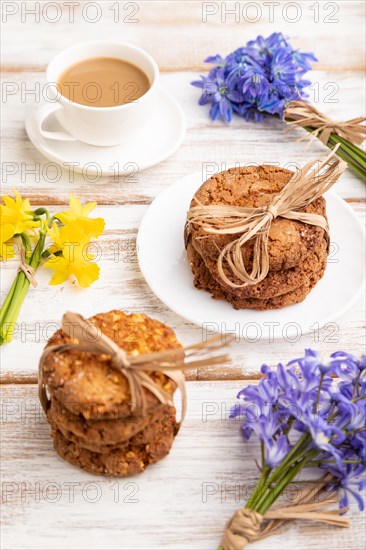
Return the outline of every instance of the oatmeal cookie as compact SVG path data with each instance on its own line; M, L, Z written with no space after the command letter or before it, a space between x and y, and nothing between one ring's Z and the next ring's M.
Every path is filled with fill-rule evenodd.
M286 293L278 295L274 297L265 299L260 299L248 297L246 298L238 298L234 293L230 293L223 289L212 276L202 259L192 245L188 245L188 253L194 277L194 285L198 288L210 292L214 299L222 299L232 304L235 309L253 309L257 310L278 309L303 301L311 290L323 275L326 267L326 256L319 265L317 270L312 273L309 273L307 278L302 285Z
M148 465L155 463L169 454L172 445L176 434L176 428L175 419L168 418L162 425L160 431L156 433L155 437L147 443L135 444L131 443L122 448L117 448L105 453L96 452L80 447L74 442L67 440L57 428L53 435L54 447L59 456L68 462L85 470L94 474L101 474L109 476L128 476L137 474L143 472Z
M111 358L107 355L87 353L75 350L69 350L62 353L52 353L47 356L42 367L42 376L49 393L73 413L82 415L86 420L98 420L122 418L131 416L131 397L128 383L124 375L112 365ZM101 331L113 340L130 355L135 355L172 349L177 349L182 347L178 341L173 330L160 322L142 314L127 314L117 309L109 312L93 316L89 320L99 327ZM176 388L175 383L161 372L153 372L148 375L171 396ZM72 340L61 328L49 340L48 345L68 343ZM156 396L144 388L148 410L157 406L159 402Z
M220 204L244 207L258 207L268 205L272 197L280 192L293 175L292 171L270 165L260 166L236 167L212 176L199 188L195 196L202 205ZM289 220L279 217L272 222L269 234L268 250L270 271L279 271L291 268L301 263L311 250L317 248L324 238L324 232L321 228L296 221ZM186 237L191 236L195 247L204 259L217 260L220 252L226 244L236 239L237 235L210 235L195 224L190 224L186 230ZM314 213L326 216L325 201L322 197L300 210L309 213ZM243 260L247 270L251 267L253 255L253 241L243 244L242 251ZM190 206L196 206L194 198Z
M309 277L320 270L324 263L327 257L328 246L327 242L324 238L317 248L311 249L303 259L301 263L291 268L280 271L270 271L266 277L258 283L249 285L239 288L232 287L222 280L218 271L217 261L207 258L202 259L208 271L223 290L238 299L242 299L253 298L263 300L267 300L290 292L305 285ZM224 262L223 266L226 276L236 284L240 284L242 282L233 276L229 266Z
M142 437L151 432L152 426L156 427L166 414L174 408L167 405L161 404L152 409L144 416L137 417L133 416L120 419L87 420L81 415L74 414L67 408L53 397L47 414L47 418L52 427L60 431L65 438L76 443L80 446L88 449L94 451L104 452L114 446L126 446L130 440L136 436Z

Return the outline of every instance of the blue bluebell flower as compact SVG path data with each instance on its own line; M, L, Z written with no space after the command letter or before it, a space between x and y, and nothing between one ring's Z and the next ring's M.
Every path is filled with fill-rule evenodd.
M207 57L204 61L207 63L215 65L210 70L208 74L208 77L213 80L216 78L217 72L219 69L224 68L225 64L225 60L221 57L222 56L218 54L216 55Z
M296 78L297 68L293 62L293 58L292 53L283 49L278 49L274 54L272 58L270 71L271 73L271 81L274 82L279 81L285 83L289 86L293 86L296 82Z
M215 54L217 55L207 57L204 61L207 63L209 63L214 64L219 66L224 67L225 63L224 57L223 59L222 56L218 54Z
M258 103L256 98L247 98L239 105L234 105L232 109L236 112L248 122L253 121L258 122L264 119L265 114L261 112L258 108Z
M285 108L289 102L298 99L305 99L307 95L304 89L310 85L309 81L302 78L307 71L311 69L311 62L317 61L313 53L304 53L294 49L286 38L280 33L274 33L267 37L259 36L242 47L238 48L224 58L219 54L206 58L206 62L214 65L209 72L208 77L200 77L204 80L208 78L210 82L216 84L220 98L214 93L207 93L200 99L199 104L211 103L210 116L212 120L220 117L229 123L234 112L248 121L259 121L267 114L282 116ZM193 85L202 87L202 83L195 81Z
M257 62L253 56L253 51L245 47L241 47L236 50L228 55L225 59L225 70L229 73L237 67L247 68L253 65L259 66Z
M360 511L364 511L364 501L360 493L366 488L366 479L364 474L365 466L347 464L344 468L340 469L329 467L327 468L335 476L330 484L336 490L341 489L342 494L339 505L342 508L348 507L350 503L349 499L352 497L358 505Z
M332 360L331 365L333 374L344 380L352 383L355 378L358 377L360 370L363 370L362 366L363 362L358 360L353 355L342 352L336 352L331 355Z
M324 451L329 454L329 456L334 458L338 466L342 468L342 453L338 446L341 443L343 443L346 437L344 432L340 428L328 424L324 419L318 418L316 422L310 418L308 422L306 422L307 427L312 438L312 446L317 448L322 451Z
M201 81L195 81L191 84L202 89L202 94L198 103L201 105L211 102L210 116L212 120L216 120L220 115L226 122L230 122L232 118L233 108L233 102L239 103L243 100L243 96L239 91L232 89L226 79L222 68L218 68L214 79L209 77L201 76Z
M364 511L364 501L362 495L359 493L364 490L366 486L366 479L350 479L349 477L345 477L344 479L340 481L340 486L343 491L343 495L340 501L340 508L347 507L349 506L349 496L352 496L357 503L360 511Z
M270 84L263 72L254 68L247 70L245 76L242 77L242 85L241 90L244 96L249 96L253 98L260 97L270 88Z
M303 74L312 68L312 64L311 63L317 62L317 59L314 54L310 53L302 53L297 50L293 50L292 55L295 62L300 69L298 72L302 74Z
M272 439L264 440L265 455L266 463L270 468L274 468L278 466L284 459L288 453L291 447L290 446L287 437L284 435L280 435L276 440Z
M366 468L366 381L365 357L360 358L341 352L334 353L326 363L314 350L306 350L304 356L291 361L285 366L280 362L274 370L267 365L262 366L261 371L264 376L257 385L249 385L238 393L239 404L232 412L231 417L241 417L244 439L248 440L254 435L261 441L264 452L264 466L271 469L278 467L291 450L299 437L303 437L307 443L298 460L305 460L310 452L312 461L333 476L330 484L342 491L341 507L347 506L349 497L354 497L362 510L363 502L359 492L366 484L365 478ZM339 376L340 380L334 381L333 375Z
M288 49L289 45L282 33L272 33L267 39L260 35L254 40L248 42L247 46L256 50L262 55L266 55L272 57L276 51L280 48L284 48Z

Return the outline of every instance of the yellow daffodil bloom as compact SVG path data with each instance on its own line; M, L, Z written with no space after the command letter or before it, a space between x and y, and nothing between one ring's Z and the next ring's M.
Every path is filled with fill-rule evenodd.
M29 199L22 199L18 192L14 189L15 201L12 197L6 196L2 197L4 204L0 204L0 226L7 226L11 225L13 228L13 235L18 234L30 229L33 229L39 226L39 222L33 220L33 215L31 212L31 207Z
M52 227L47 229L47 232L51 239L52 239L53 243L49 249L48 250L50 254L54 254L57 251L62 251L64 242L70 242L70 238L65 240L62 237L59 226L55 220L52 224Z
M104 231L105 221L101 218L88 218L89 214L98 205L93 202L84 205L72 194L70 198L70 210L52 216L46 208L40 207L32 211L29 199L22 199L18 192L14 189L15 198L7 196L2 197L3 202L0 206L0 259L7 259L14 256L15 238L19 240L19 246L25 248L26 260L34 271L42 265L53 270L53 275L50 281L51 285L61 284L67 279L71 277L82 287L88 287L99 278L100 268L94 261L95 256L87 251L92 237L97 237ZM19 312L30 286L30 281L19 269L16 277L1 307L0 332L0 345L11 341Z
M104 229L105 225L103 218L89 218L88 216L93 209L97 206L97 202L90 202L83 206L74 194L70 194L70 210L61 212L55 215L65 227L63 229L65 233L66 229L70 240L76 241L87 235L94 237L97 237L101 235Z
M87 252L89 242L88 236L78 242L62 242L62 256L55 256L47 261L44 266L56 271L51 279L49 284L54 285L60 284L73 275L77 280L80 286L85 288L91 285L99 276L99 266L91 261L95 256Z
M59 229L59 237L62 242L68 242L73 243L77 242L82 239L86 238L90 238L92 235L89 233L85 233L83 228L80 226L78 222L74 221L67 225L61 226Z
M0 226L0 257L6 260L14 257L14 244L10 240L14 234L14 226L10 224L5 224Z

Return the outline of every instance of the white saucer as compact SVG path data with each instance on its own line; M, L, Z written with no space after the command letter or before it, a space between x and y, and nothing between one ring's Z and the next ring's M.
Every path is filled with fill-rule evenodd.
M181 107L170 94L161 89L158 93L157 105L145 129L128 142L112 147L99 147L90 145L77 141L69 142L47 139L41 135L35 121L35 114L39 108L38 106L30 112L26 118L25 125L27 133L34 146L49 159L67 167L69 163L77 163L74 169L79 172L86 170L88 174L107 175L127 174L146 169L163 161L175 152L183 141L185 130L185 118ZM44 125L44 129L51 131L58 131L62 130L54 115L50 115Z
M326 197L332 244L325 275L302 303L277 310L258 311L252 310L234 310L230 304L222 300L214 300L208 292L196 289L193 285L193 277L186 255L183 236L186 214L192 197L202 182L202 175L198 173L181 179L162 192L151 204L141 223L137 240L138 257L141 270L152 291L171 309L177 314L211 332L222 332L235 331L237 335L250 341L263 340L269 341L281 338L294 342L304 334L317 330L344 314L356 301L364 284L364 275L365 237L363 228L350 206L333 192L327 192ZM328 334L337 330L334 324L329 326Z

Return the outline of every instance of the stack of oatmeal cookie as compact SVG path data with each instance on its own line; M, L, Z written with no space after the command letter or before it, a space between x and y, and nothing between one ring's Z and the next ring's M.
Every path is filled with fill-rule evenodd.
M214 298L227 300L236 309L252 309L261 310L281 308L302 301L323 275L326 267L328 251L328 241L324 230L320 227L278 217L273 220L269 233L268 251L269 255L269 272L265 279L256 284L248 284L239 288L231 286L224 281L218 272L217 261L220 253L227 244L238 238L237 234L209 234L199 224L189 223L186 228L186 248L196 287L210 292ZM282 168L266 165L233 168L213 176L200 187L195 196L201 205L226 205L255 208L268 205L275 194L279 193L292 177L294 172ZM241 249L242 258L246 269L250 272L253 260L253 240L244 244ZM326 216L325 200L321 197L308 205L301 211ZM241 285L242 281L235 276L225 259L223 266L226 277L235 284ZM198 203L194 198L190 206L194 206Z
M176 412L173 406L163 404L149 391L145 389L146 411L133 411L129 386L125 376L112 365L110 356L90 353L70 349L61 353L49 353L41 367L41 376L50 398L47 417L52 429L52 435L56 451L63 459L92 473L114 476L126 476L142 472L148 465L156 462L168 454L177 432ZM96 315L90 319L101 331L115 342L130 355L135 355L181 348L172 329L146 315L136 314L127 315L117 309L108 313ZM176 388L175 383L161 372L153 372L149 376L172 397ZM64 331L58 330L47 344L52 345L74 342Z

